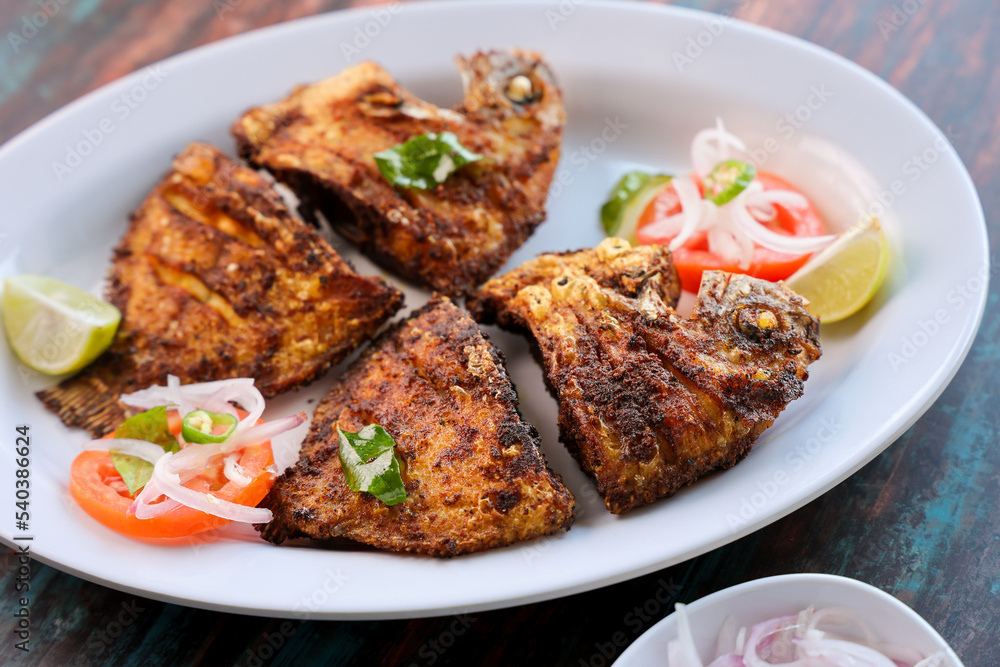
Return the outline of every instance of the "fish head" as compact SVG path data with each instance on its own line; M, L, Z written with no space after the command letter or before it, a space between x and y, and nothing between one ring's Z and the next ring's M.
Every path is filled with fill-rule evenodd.
M820 357L819 322L806 308L807 301L780 282L775 283L743 275L717 271L704 271L692 319L699 320L741 348L755 351L784 352L795 356L802 354L808 363Z
M468 57L459 56L456 60L461 75L465 98L457 111L471 118L492 119L507 123L515 119L537 120L543 130L548 132L561 129L566 120L562 97L551 70L538 53L517 49L480 52Z

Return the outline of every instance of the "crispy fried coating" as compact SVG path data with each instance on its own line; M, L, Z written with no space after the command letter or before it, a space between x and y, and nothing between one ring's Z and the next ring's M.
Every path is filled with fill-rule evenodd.
M565 114L560 90L539 53L513 50L481 53L457 60L465 90L464 101L452 109L441 109L406 92L381 66L366 61L322 82L298 88L285 101L248 111L232 127L242 157L269 170L301 198L300 214L308 218L317 208L341 234L390 271L452 297L466 294L493 274L545 218L544 204L558 159ZM486 158L455 171L444 184L430 190L393 187L379 172L372 155L427 132L453 132L464 146Z
M254 377L263 395L270 396L310 382L368 338L402 305L402 294L379 279L358 275L315 230L293 218L272 186L258 173L233 161L212 146L194 143L175 159L172 169L133 215L127 232L115 250L107 298L123 312L123 320L112 347L84 372L38 395L66 423L101 437L119 424L124 415L117 396L165 381L169 373L187 383L233 377Z
M522 420L516 408L517 396L499 353L465 312L445 298L437 298L378 340L335 384L318 407L298 464L281 475L262 505L275 512L271 523L256 526L264 538L275 543L298 536L322 539L340 536L388 550L448 556L489 549L568 528L573 520L574 499L557 474L549 470L540 452L537 429ZM370 494L350 491L341 468L337 428L355 433L371 422L381 425L395 440L408 499L390 508Z
M531 334L537 346L549 385L558 400L561 439L586 472L594 478L609 510L618 514L669 495L711 471L731 467L746 456L757 437L803 389L808 364L819 358L818 321L805 310L803 299L781 284L716 271L704 273L692 318L679 318L671 306L679 290L669 253L663 246L630 248L627 241L608 239L595 249L560 255L543 255L484 285L468 305L477 319Z

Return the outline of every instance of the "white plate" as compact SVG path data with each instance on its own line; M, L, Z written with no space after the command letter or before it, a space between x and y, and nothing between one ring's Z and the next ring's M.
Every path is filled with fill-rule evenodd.
M842 226L850 223L867 186L843 157L850 154L884 189L899 181L887 221L896 220L896 264L879 304L868 315L823 330L824 357L815 364L803 398L792 404L744 462L669 499L618 518L609 514L558 440L554 406L522 339L497 333L520 393L523 415L540 428L545 453L576 495L583 514L568 534L447 561L358 550L336 551L270 546L245 529L227 528L215 536L169 546L148 544L113 534L84 515L66 496L69 466L86 436L64 428L27 390L32 381L5 351L0 352L1 478L12 497L14 424L32 426L32 553L42 561L96 582L160 599L203 607L270 615L309 613L322 618L406 617L509 606L566 595L628 579L696 556L764 526L828 490L882 451L926 410L953 376L971 344L985 301L988 260L983 215L968 174L937 128L906 99L870 73L820 48L778 33L689 11L638 4L488 2L405 5L393 13L343 12L287 23L197 49L97 90L33 126L0 150L0 190L7 236L0 247L0 273L41 272L97 290L126 219L188 141L205 139L233 152L228 126L246 108L282 98L295 84L323 79L345 67L345 45L382 64L414 92L444 105L459 100L460 86L451 58L481 48L517 45L545 52L565 91L569 119L560 173L567 184L550 192L549 219L511 260L514 264L545 250L590 246L602 239L596 212L612 183L632 164L683 171L691 135L721 114L736 132L781 143L766 167L798 177L823 174L802 184ZM275 400L269 414L285 414L329 387L331 375L307 391ZM912 155L934 163L913 179ZM0 535L10 544L13 520L3 520ZM674 55L698 55L679 72ZM785 114L809 119L793 129Z
M832 606L848 608L861 616L870 625L879 641L913 648L928 656L940 651L947 657L937 667L962 667L961 661L940 635L918 614L891 595L858 580L833 575L812 573L783 575L754 580L716 592L687 606L693 639L705 664L714 659L716 643L721 627L727 616L732 616L739 627L748 627L773 617L796 613L811 605L818 609ZM667 647L669 642L677 638L677 613L672 613L639 637L614 663L614 667L647 667L667 664Z

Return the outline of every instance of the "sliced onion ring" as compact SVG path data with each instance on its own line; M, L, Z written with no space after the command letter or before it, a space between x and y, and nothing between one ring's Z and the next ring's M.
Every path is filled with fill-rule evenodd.
M246 487L254 480L245 475L243 469L239 464L238 460L239 456L236 452L225 457L224 462L224 474L229 481L240 487Z
M688 177L675 177L672 182L680 203L684 217L683 225L677 236L671 240L669 247L671 251L681 247L691 236L696 230L702 220L702 207L715 205L704 202L696 184Z
M640 229L644 236L655 238L662 238L676 236L680 231L683 226L686 215L682 212L676 214L655 220Z
M685 665L689 665L692 667L704 667L702 663L695 646L685 605L681 603L675 603L675 610L678 615L678 638L680 645L679 650L679 654Z
M227 520L250 523L268 523L274 515L269 509L250 507L223 500L209 494L193 490L182 485L177 474L167 472L164 464L170 457L164 457L154 466L153 477L162 493L168 497L186 506Z
M114 451L139 458L147 462L155 464L158 460L166 454L165 450L158 445L144 440L125 438L107 438L90 441L84 445L84 450L103 451Z
M169 498L163 497L156 484L154 478L150 480L135 499L129 509L129 513L133 514L139 519L148 519L160 516L183 505ZM158 498L162 498L162 502L155 502Z
M304 420L302 424L271 438L271 445L275 466L276 474L280 474L299 460L301 447L309 428L308 422Z
M824 247L836 239L838 235L829 235L810 237L798 237L779 234L769 229L757 222L742 203L733 202L732 217L737 224L754 242L761 246L778 252L796 255L814 252Z
M746 145L736 136L726 131L721 118L716 118L716 127L703 130L697 133L691 143L691 159L693 167L700 178L704 178L717 164L730 158L729 146L741 151L746 151ZM717 147L713 148L709 143L714 141Z
M861 616L849 609L841 607L825 607L812 613L807 622L807 630L819 629L820 624L843 626L853 624L864 634L865 640L869 645L874 645L878 642L875 634Z
M717 642L717 658L707 667L936 667L946 657L941 651L924 659L922 653L912 648L879 643L874 632L861 616L846 608L830 607L817 610L809 607L799 613L771 618L753 626L744 644L742 640L746 627L741 628L734 638L734 624L729 617L723 624ZM668 667L689 667L700 664L697 654L692 658L689 652L695 649L686 612L682 605L677 605L677 638L667 643ZM854 625L863 638L841 637L820 629L820 625ZM729 651L735 641L735 652Z
M308 418L305 412L300 412L293 415L251 427L240 433L238 432L221 444L223 453L229 453L246 447L250 445L267 441L306 422Z
M771 667L771 663L766 661L758 655L758 648L776 633L797 626L798 615L788 615L773 618L755 625L751 629L747 637L744 652L744 661L748 667ZM785 664L794 666L794 662Z
M833 664L845 667L851 667L855 665L864 665L868 667L898 667L894 662L875 649L855 642L835 639L807 637L803 638L797 638L793 640L803 652L805 658L825 658Z

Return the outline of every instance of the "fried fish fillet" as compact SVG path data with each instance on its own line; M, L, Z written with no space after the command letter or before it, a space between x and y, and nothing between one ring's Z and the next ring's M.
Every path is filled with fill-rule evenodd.
M80 374L38 395L68 425L79 426L100 437L116 427L123 417L118 395L164 382L170 373L189 383L231 377L253 377L264 395L271 396L311 381L370 337L402 304L402 294L381 280L357 274L314 229L293 218L272 186L255 171L236 163L211 146L194 143L174 160L173 167L133 215L128 230L114 252L107 298L124 313L113 347Z
M366 61L322 82L298 88L285 101L248 111L232 127L241 155L255 165L267 169L299 195L304 218L317 209L340 232L388 270L452 297L466 294L493 274L545 218L544 204L557 161L565 116L562 95L541 55L525 50L483 52L457 60L465 90L464 101L453 109L441 109L406 92L381 66ZM430 190L393 187L379 172L372 155L426 132L454 132L464 147L485 157L453 173L442 185Z
M630 248L627 241L608 239L595 249L560 255L543 255L484 285L468 306L478 320L529 333L537 344L548 382L558 401L561 439L586 472L594 478L609 510L618 514L671 494L711 471L731 467L747 455L755 440L790 402L801 395L809 364L819 358L818 321L807 312L802 299L781 284L715 271L704 273L693 315L686 321L675 314L672 307L678 288L669 252L663 247Z
M322 539L340 536L385 549L448 556L488 549L566 529L573 522L574 499L557 474L549 470L540 452L537 429L522 420L516 408L517 395L503 365L503 358L466 313L445 298L437 298L378 340L336 383L317 409L298 464L280 476L263 504L275 513L271 522L256 526L264 538L275 543L298 536ZM400 504L388 507L370 494L349 491L340 463L337 429L356 432L374 422L395 438L408 499Z

